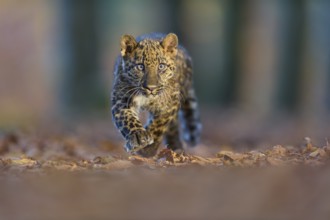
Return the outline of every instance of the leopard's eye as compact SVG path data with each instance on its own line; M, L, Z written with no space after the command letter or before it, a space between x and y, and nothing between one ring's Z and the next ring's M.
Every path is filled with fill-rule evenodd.
M143 71L145 68L146 67L142 64L136 64L135 67L136 70Z
M163 63L161 63L160 65L159 63L158 69L161 70L165 70L167 67L167 65Z

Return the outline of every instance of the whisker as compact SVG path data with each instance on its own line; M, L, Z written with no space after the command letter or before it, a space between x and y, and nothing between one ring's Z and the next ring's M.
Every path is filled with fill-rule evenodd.
M120 92L126 89L131 89L136 87L133 86L129 86L125 87L121 87L120 89L117 89L117 92Z
M135 87L131 89L126 92L123 96L124 97L130 92L136 90L134 89L138 89L138 87Z
M135 89L129 97L127 101L126 106L129 107L129 104L132 97L136 95L135 94L138 92L138 88L136 88L136 91Z

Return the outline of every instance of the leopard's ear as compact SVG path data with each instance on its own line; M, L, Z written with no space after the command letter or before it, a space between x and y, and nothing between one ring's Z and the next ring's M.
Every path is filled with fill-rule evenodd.
M135 48L136 48L137 44L137 43L134 37L130 35L123 35L121 38L121 43L120 41L121 49L121 54L123 57L128 55L128 54L132 53Z
M163 40L161 43L162 47L164 48L166 52L172 54L172 55L176 55L177 53L178 39L177 35L173 33L169 33Z

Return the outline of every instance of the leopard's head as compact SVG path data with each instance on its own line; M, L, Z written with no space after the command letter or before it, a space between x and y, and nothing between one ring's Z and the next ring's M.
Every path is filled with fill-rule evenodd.
M160 94L172 85L176 77L175 74L175 59L177 55L178 39L176 35L172 33L170 33L160 40L150 39L147 38L138 42L136 40L132 35L123 35L121 38L121 51L123 72L124 76L128 79L131 85L139 89L139 93L140 93L146 96L156 96Z

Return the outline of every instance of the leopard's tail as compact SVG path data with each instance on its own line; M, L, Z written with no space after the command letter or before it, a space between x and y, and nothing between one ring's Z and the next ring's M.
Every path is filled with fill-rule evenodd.
M183 135L183 139L189 146L193 146L197 145L200 141L200 139L202 127L200 119L200 115L199 108L196 96L194 90L190 88L184 100L182 101L181 106L180 113L179 111Z

